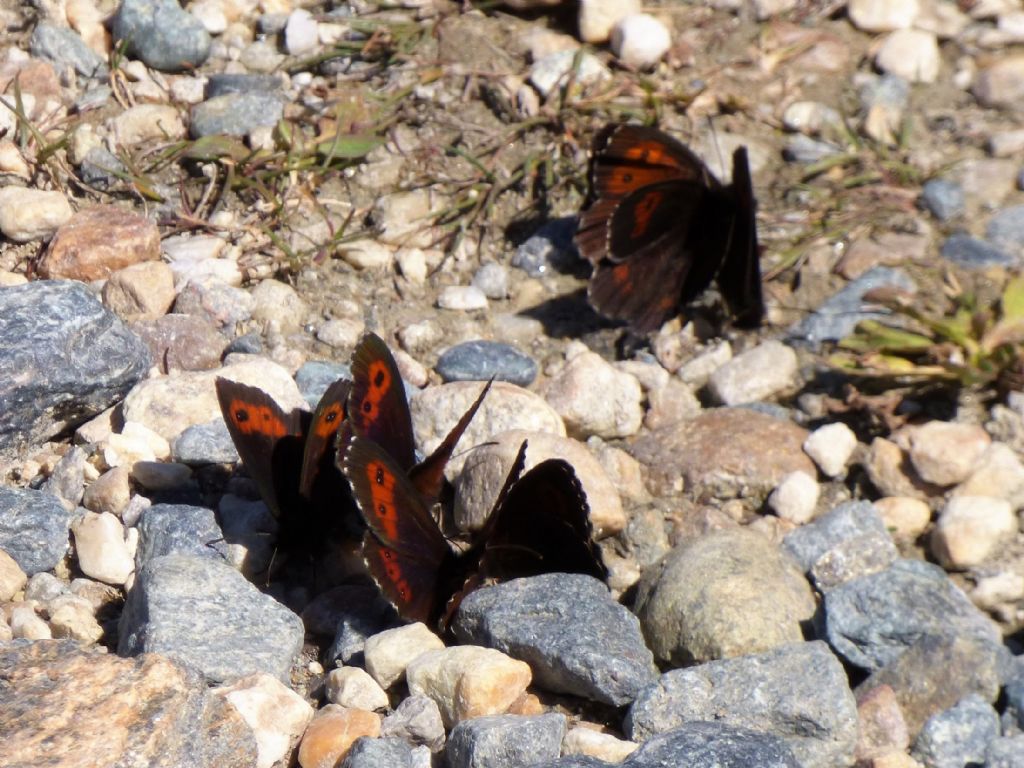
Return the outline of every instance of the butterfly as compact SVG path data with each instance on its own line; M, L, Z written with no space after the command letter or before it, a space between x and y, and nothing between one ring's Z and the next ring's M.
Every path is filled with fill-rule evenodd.
M723 186L692 151L659 129L624 124L607 126L595 138L590 168L590 193L587 207L580 213L575 242L580 254L594 265L587 292L591 305L604 316L624 321L640 333L654 330L715 282L736 326L757 327L764 315L755 214L755 203L746 147L735 149L731 185Z
M561 459L549 459L524 472L527 445L524 441L487 520L465 551L455 551L415 488L390 455L370 440L353 435L339 452L340 467L349 482L367 528L363 541L363 553L369 572L402 618L446 629L462 597L481 583L552 572L585 573L606 581L608 573L593 538L586 497L571 465Z
M336 468L336 442L353 434L374 441L393 458L403 473L408 475L426 505L437 502L445 488L444 468L463 432L480 406L490 383L441 444L424 461L417 463L410 410L399 369L384 340L369 332L358 341L351 359L352 380L340 379L327 389L312 414L298 409L286 413L268 394L257 388L218 377L215 384L223 417L241 459L266 504L280 524L279 547L314 551L334 533L357 539L362 536L362 520L357 513L348 483Z

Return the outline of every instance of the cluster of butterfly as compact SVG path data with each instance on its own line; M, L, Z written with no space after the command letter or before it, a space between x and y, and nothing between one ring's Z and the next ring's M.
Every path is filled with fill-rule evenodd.
M359 537L365 565L384 595L404 618L446 628L463 595L483 583L549 572L576 572L606 579L608 574L593 539L586 497L570 464L557 458L545 461L525 472L525 441L483 527L460 552L450 544L433 513L445 487L444 467L490 388L490 382L435 451L417 464L410 411L399 369L383 340L369 333L358 342L351 360L352 380L339 380L328 388L313 413L298 410L286 413L263 390L221 378L215 383L222 412L240 458L280 526L279 549L312 552L338 535Z

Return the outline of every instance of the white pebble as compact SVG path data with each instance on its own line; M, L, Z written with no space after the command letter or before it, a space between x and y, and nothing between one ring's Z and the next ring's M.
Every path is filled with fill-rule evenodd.
M285 47L290 55L302 55L314 49L318 43L318 26L317 22L309 11L300 8L291 13L285 27Z
M868 32L888 32L896 30L910 28L920 11L918 0L849 0L847 7L847 14L851 22L857 29Z
M326 698L329 702L347 707L372 711L389 707L389 700L387 694L367 672L357 667L343 667L333 670L326 676L325 687Z
M412 283L421 284L425 282L428 274L426 255L421 248L400 248L394 257L400 273Z
M797 370L796 352L778 340L769 340L752 349L742 353L717 369L711 376L708 383L709 392L720 403L730 406L759 401L776 394L793 384Z
M627 16L641 14L642 4L640 0L580 0L578 16L578 23L580 38L583 42L592 43L600 43L608 40L615 25Z
M768 503L778 517L796 524L804 524L813 519L819 495L820 489L816 480L806 473L798 470L787 474L769 496Z
M361 239L344 244L340 248L340 254L343 261L359 270L390 267L395 258L395 254L392 248L378 241L367 239Z
M117 586L123 585L134 570L134 563L121 521L109 513L96 513L88 512L72 525L79 566L85 575L98 581Z
M835 422L818 428L808 436L803 445L803 449L825 475L832 478L838 477L843 474L857 443L857 437L848 426L841 422Z
M980 496L959 496L949 500L939 517L931 539L933 553L942 565L948 568L966 568L978 565L986 560L999 544L1017 532L1017 521L1009 503L1004 500Z
M466 286L447 286L440 293L438 299L438 306L443 309L467 311L486 309L488 305L488 300L485 294L477 287L473 285Z
M54 234L59 227L71 218L72 210L64 194L58 191L47 191L11 186L0 189L0 232L15 242L27 242L48 237ZM0 107L5 112L7 107Z
M667 52L671 45L671 37L669 29L658 19L650 15L641 13L628 16L620 20L611 33L611 48L616 57L626 66L640 70L652 68Z
M892 32L881 45L876 56L876 64L883 72L901 77L911 82L934 83L938 75L940 66L940 55L937 40L934 34L920 30L909 29Z
M643 416L641 387L636 377L618 370L594 352L587 351L570 358L560 373L552 378L545 391L545 398L551 406L563 419L570 434L584 440L593 435L605 438L629 437L639 431Z
M363 333L366 325L359 319L345 318L328 320L321 324L316 333L317 338L324 343L336 348L349 349L355 345Z
M909 457L914 468L925 481L942 486L954 485L967 479L977 467L991 443L991 438L981 426L952 422L932 421L914 428L910 433Z

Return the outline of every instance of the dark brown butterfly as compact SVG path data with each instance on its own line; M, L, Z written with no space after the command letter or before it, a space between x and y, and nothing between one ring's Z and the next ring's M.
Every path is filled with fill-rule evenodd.
M743 146L734 152L732 184L723 187L694 153L670 136L654 128L612 124L596 136L591 163L589 205L581 212L575 241L580 254L594 265L587 294L593 307L604 316L625 321L638 332L653 331L715 282L736 326L757 327L764 314L755 219L755 202L746 150Z
M403 474L395 461L374 442L353 436L340 454L342 470L349 481L367 527L362 550L370 573L403 618L446 628L463 595L486 580L501 580L550 572L578 572L606 580L607 572L593 538L586 497L571 465L562 460L546 460L523 474L527 443L523 443L484 527L461 554L453 549L411 481Z

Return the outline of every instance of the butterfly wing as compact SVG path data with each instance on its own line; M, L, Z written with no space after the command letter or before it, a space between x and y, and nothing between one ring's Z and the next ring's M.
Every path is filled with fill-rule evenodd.
M345 411L352 382L344 379L340 379L328 387L321 398L314 412L305 444L299 486L299 491L305 498L311 498L315 483L320 476L334 472L334 444L339 429L345 418Z
M561 459L549 459L532 468L512 483L499 499L487 525L480 571L488 578L507 579L552 572L583 573L605 580L608 574L594 540L586 496L570 464Z
M414 466L415 458L411 416L400 372L386 344L376 334L366 333L358 343L353 353L351 365L353 380L346 414L355 434L376 442L392 457L404 473Z
M451 457L458 442L481 405L493 382L493 379L486 383L479 396L444 439L429 456L410 470L409 475L413 483L428 506L433 505L441 496L445 481L444 468Z
M400 616L411 621L433 622L449 596L438 594L440 574L453 558L452 552L415 487L395 460L373 441L354 434L340 452L341 470L350 483L360 512L367 526L363 541L363 551L367 566L383 594L394 604Z
M716 279L722 297L734 319L734 323L741 327L755 327L759 325L765 313L760 270L760 258L755 219L756 206L746 148L741 146L735 150L733 157L733 175L731 191L735 201L735 215L731 238L721 269Z
M268 394L257 388L222 378L216 378L215 386L223 417L241 460L270 510L278 518L298 502L298 480L301 469L303 443L308 423L308 414L298 409L286 414Z
M595 139L590 166L590 201L586 209L581 213L575 241L580 254L594 264L606 259L618 261L625 258L610 247L609 224L620 202L643 187L668 181L690 182L702 187L717 184L698 157L676 139L655 128L627 125L611 125L602 130Z

